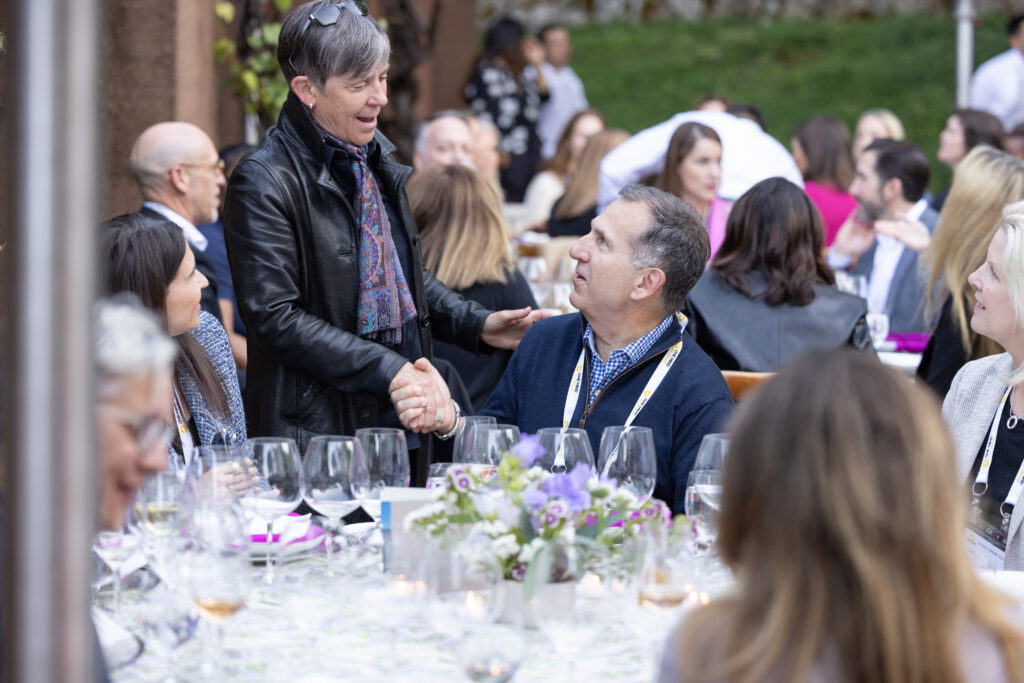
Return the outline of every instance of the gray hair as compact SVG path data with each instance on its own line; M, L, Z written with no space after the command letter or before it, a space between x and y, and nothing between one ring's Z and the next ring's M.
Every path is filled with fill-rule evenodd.
M343 8L337 22L328 26L322 26L311 18L312 14L324 7L337 3L332 0L316 0L297 7L286 17L278 41L277 60L288 83L297 76L305 75L319 88L323 89L328 78L335 76L354 78L367 76L390 59L390 43L386 33L377 22L368 15L364 16L348 8Z
M137 298L129 294L121 294L98 302L93 310L94 348L98 385L97 397L101 400L108 399L117 392L122 381L129 378L160 372L170 372L177 353L177 345L167 337L155 316L143 307Z
M710 240L703 221L692 206L676 196L655 188L633 184L625 187L618 193L623 200L646 206L651 215L651 222L647 229L631 238L632 253L629 261L638 268L658 268L664 272L663 302L667 313L678 311L683 307L689 292L703 273L710 254Z
M430 124L443 118L454 118L463 122L469 127L469 117L461 111L450 109L445 109L434 112L421 122L417 128L414 144L415 151L422 153L426 150L427 140L427 132Z

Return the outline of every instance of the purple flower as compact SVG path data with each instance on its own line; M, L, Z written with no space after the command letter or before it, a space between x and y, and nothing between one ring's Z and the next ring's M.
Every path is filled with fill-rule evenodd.
M529 489L523 492L522 497L523 502L526 507L535 512L544 506L548 502L549 498L547 493L538 489Z
M545 450L540 444L540 436L527 434L521 437L520 441L515 445L514 450L516 457L521 460L523 467L529 468L537 459L545 454Z
M558 524L561 519L561 517L551 512L546 512L543 516L543 522L544 526L548 527L552 527Z
M643 516L648 520L656 518L659 514L659 510L656 506L648 505L642 509Z
M524 580L526 572L526 569L523 564L519 563L514 566L511 570L510 573L513 580L520 581Z
M587 486L591 472L590 467L579 462L570 473L556 475L546 480L543 485L547 493L553 498L563 498L573 512L579 512L589 507L591 503L591 496Z
M464 473L459 476L452 477L452 483L455 489L460 492L468 491L472 483L471 477L468 474Z
M591 512L586 515L584 522L585 525L588 526L598 523L598 517L596 513Z

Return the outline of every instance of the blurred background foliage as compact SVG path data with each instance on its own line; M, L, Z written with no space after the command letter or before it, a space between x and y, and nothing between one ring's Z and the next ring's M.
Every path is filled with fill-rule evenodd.
M769 132L787 146L796 124L819 113L837 116L853 129L860 111L877 106L892 109L903 121L908 137L922 146L932 160L932 191L940 190L950 182L950 169L935 160L939 134L955 105L955 23L950 15L885 16L871 20L803 19L768 21L734 18L690 22L674 20L643 23L593 24L571 28L574 51L573 66L584 82L590 103L605 114L609 123L634 133L692 108L700 97L711 92L726 95L731 101L752 103L763 112ZM975 32L975 65L1008 48L1004 16L983 16Z

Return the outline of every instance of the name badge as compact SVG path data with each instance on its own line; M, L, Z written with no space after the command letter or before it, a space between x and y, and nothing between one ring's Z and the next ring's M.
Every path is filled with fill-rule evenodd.
M965 530L965 540L968 553L975 568L979 570L1003 570L1005 562L1005 538L998 529L993 528L983 522L971 521Z

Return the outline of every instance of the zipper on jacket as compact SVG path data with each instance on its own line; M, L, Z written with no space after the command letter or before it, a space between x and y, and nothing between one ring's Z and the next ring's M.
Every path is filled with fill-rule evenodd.
M651 352L632 366L628 368L614 378L595 396L593 401L586 406L578 422L578 428L584 429L589 416L593 411L594 407L598 401L608 389L620 379L645 365L653 359L664 353L674 345L678 340L659 350ZM589 382L589 369L590 359L588 354L585 363L584 371L587 375Z

